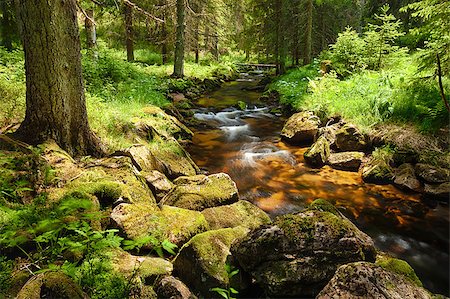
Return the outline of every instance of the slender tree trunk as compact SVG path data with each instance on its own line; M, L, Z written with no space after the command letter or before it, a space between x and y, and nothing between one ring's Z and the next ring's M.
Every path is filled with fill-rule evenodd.
M325 12L325 6L323 3L320 7L320 21L321 43L321 47L320 51L327 50L328 48L326 38L326 31Z
M162 20L164 21L161 25L161 35L162 39L161 50L162 62L164 66L168 61L168 45L167 47L168 35L166 22L167 20L167 10L166 5L167 7L167 1L165 0L160 0L160 4L163 8L162 16Z
M293 57L292 62L293 60L293 65L297 66L299 65L300 53L300 6L301 2L299 1L295 3L294 8L295 19L294 24L294 34L295 32L294 38L293 53Z
M281 0L275 0L275 17L276 27L275 48L275 59L277 67L276 70L276 74L279 75L281 74L281 69L280 52L281 32L282 28L281 27Z
M184 0L177 0L176 6L177 8L177 24L176 37L175 52L174 71L172 76L176 78L180 78L184 76L184 57L185 35L185 5Z
M199 24L197 20L196 24L195 33L195 63L198 64L199 64L199 57L200 45L199 28Z
M213 56L216 61L219 61L219 38L217 32L213 37L213 45L212 52Z
M133 14L132 7L126 4L124 5L125 25L126 41L127 59L129 62L134 61L134 40L133 19Z
M304 52L303 63L304 65L309 64L311 63L312 59L312 37L313 15L313 0L306 0L306 26L304 36L304 45L305 47Z
M12 46L15 23L14 25L12 13L13 5L12 1L8 0L0 0L0 8L2 13L1 28L2 44L8 51L12 51L13 46Z
M17 138L31 144L35 145L50 139L54 140L71 155L101 155L102 151L99 141L94 135L89 128L86 108L82 75L79 32L76 14L76 0L17 0L18 18L21 30L25 55L26 85L26 116L20 127L15 134Z
M86 39L86 45L87 49L93 49L96 45L97 41L96 32L96 28L94 20L94 11L91 9L87 9L89 10L86 10L87 17L85 17L85 21Z
M279 41L280 49L280 73L281 75L285 73L286 71L287 48L287 39L286 35L288 30L288 22L287 22L289 15L288 17L287 2L288 0L281 0L281 10L280 15L281 13L281 19L279 23L280 25L280 43Z

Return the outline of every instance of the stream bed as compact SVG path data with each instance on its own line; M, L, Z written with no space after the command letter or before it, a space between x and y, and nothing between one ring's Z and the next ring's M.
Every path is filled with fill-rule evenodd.
M330 201L362 230L373 238L378 248L406 261L413 267L428 290L449 296L449 206L436 202L423 202L418 194L407 194L390 185L377 185L364 183L359 173L336 170L326 166L321 169L310 168L304 163L303 155L307 148L291 146L280 140L280 133L286 119L281 116L270 113L271 108L258 101L260 93L253 91L245 91L257 85L254 80L242 79L237 81L226 83L218 90L200 99L197 103L201 108L194 110L194 117L204 126L194 129L193 143L188 149L193 159L201 169L210 173L225 172L237 183L241 198L250 201L268 213L271 217L300 211L315 199L322 198ZM244 111L236 108L238 101L246 103L247 107Z

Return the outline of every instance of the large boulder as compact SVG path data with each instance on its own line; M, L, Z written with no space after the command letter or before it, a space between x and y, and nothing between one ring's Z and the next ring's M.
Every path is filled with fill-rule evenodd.
M308 297L317 295L322 288L326 285L340 265L356 261L375 261L376 252L372 239L361 231L330 204L323 200L317 200L305 211L292 215L287 215L280 217L274 221L273 225L266 225L255 230L241 242L235 245L232 250L239 263L246 272L250 273L259 285L266 291L266 295L276 297Z
M223 288L227 288L231 285L229 274L226 269L227 258L230 256L230 248L233 243L241 239L248 233L248 229L243 227L236 227L210 231L197 235L184 245L173 262L176 275L182 279L186 284L194 290L209 298L216 294L211 292L210 289L218 287Z
M363 180L367 183L384 184L389 184L393 182L394 176L394 172L391 166L385 161L371 157L363 166L361 172Z
M336 132L336 145L339 151L364 151L368 148L368 144L367 139L355 126L350 124L346 124Z
M314 167L316 167L320 168L320 167L324 166L330 155L330 146L326 138L322 136L304 153L304 156L305 162Z
M75 282L70 277L59 271L49 271L37 275L30 278L17 295L16 299L30 299L49 298L72 299L85 299L89 298Z
M231 204L238 201L238 191L235 183L225 172L208 176L200 175L189 177L180 177L174 181L175 186L161 201L164 205L168 205L197 211L201 211L207 208Z
M434 185L432 184L425 184L424 191L426 197L434 199L443 200L448 202L450 197L450 182Z
M430 165L419 163L415 165L415 172L417 176L425 181L425 182L433 184L445 183L449 182L450 178L450 171L447 169Z
M366 262L357 262L341 266L328 284L320 293L316 298L321 299L336 298L349 299L366 298L370 299L381 298L392 298L431 299L432 297L429 292L424 289L402 275L387 270L374 264Z
M173 265L168 261L161 258L142 256L135 256L121 249L115 249L110 251L110 258L113 270L119 273L124 277L128 279L139 279L141 283L145 281L148 283L155 280L158 277L162 275L170 275L173 270Z
M182 281L172 276L165 276L157 281L156 285L155 290L159 298L164 298L185 299L195 299L197 298Z
M405 190L411 191L420 192L422 188L420 181L416 178L415 173L414 167L412 164L406 163L401 165L396 169L395 173L395 177L394 184L398 187Z
M318 131L320 124L320 119L311 112L304 112L297 113L290 117L284 126L281 133L281 137L289 143L294 144L302 144L307 143L313 141Z
M211 230L215 230L223 228L231 228L239 226L243 226L252 229L256 228L264 224L269 224L271 221L268 215L262 210L248 201L241 200L231 205L209 208L202 211L202 213L208 223Z
M167 240L179 246L183 245L191 238L197 234L207 230L208 225L203 215L199 212L168 206L164 206L160 210L157 205L135 204L120 204L111 212L111 218L115 223L125 234L127 238L135 240L147 236L152 236L161 242ZM152 249L152 244L147 244L144 248Z
M351 171L358 171L359 168L364 158L364 153L360 152L342 152L340 153L332 153L328 158L328 159L327 163L332 167L336 169Z
M173 139L161 140L155 140L148 145L150 151L152 156L155 161L155 169L165 174L171 180L181 176L194 176L200 171L198 167L189 155L178 142L178 141L172 138Z
M321 136L325 137L330 145L331 149L336 149L336 134L343 125L342 121L331 125L328 125L324 127L319 128L317 136L317 138Z

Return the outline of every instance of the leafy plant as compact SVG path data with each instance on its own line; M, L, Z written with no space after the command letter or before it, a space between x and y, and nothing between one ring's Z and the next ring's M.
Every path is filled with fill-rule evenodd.
M156 237L149 235L151 236L146 236L138 238L134 240L123 240L123 248L126 250L136 250L139 252L142 248L142 247L150 244L152 249L161 257L164 257L164 250L171 255L176 255L175 251L178 247L177 245L172 243L166 239L161 242Z
M235 289L229 285L227 289L218 287L214 288L211 288L210 291L218 293L221 296L226 299L235 299L239 292ZM239 273L239 269L235 269L234 267L227 263L226 265L225 263L225 269L227 273L228 277L228 280L230 281L232 280L230 279Z

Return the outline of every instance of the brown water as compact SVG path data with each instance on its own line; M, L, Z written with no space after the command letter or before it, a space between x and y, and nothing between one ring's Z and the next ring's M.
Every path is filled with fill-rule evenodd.
M279 135L285 120L280 116L275 116L269 113L269 108L258 102L259 93L241 90L245 87L253 86L254 82L234 82L226 84L219 90L199 100L198 104L203 107L196 111L195 117L208 125L203 129L197 129L189 151L197 164L203 169L211 173L227 172L237 184L242 199L249 200L274 217L282 214L293 213L302 209L315 199L322 198L332 202L361 229L373 238L378 248L410 263L427 288L434 292L449 295L449 211L447 205L442 205L437 202L423 202L418 195L405 193L390 185L384 186L364 183L358 173L335 170L327 166L319 170L308 167L304 162L303 155L307 148L289 146L280 140ZM248 109L242 111L232 108L239 100L248 104Z

